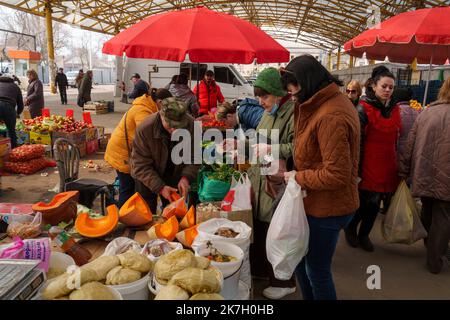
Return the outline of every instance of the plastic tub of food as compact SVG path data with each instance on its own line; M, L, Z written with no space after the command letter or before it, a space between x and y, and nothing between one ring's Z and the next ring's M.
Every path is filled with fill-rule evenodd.
M227 300L232 300L238 295L240 274L243 262L244 254L243 250L238 246L234 244L218 241L206 241L196 248L196 255L206 257L210 255L211 251L207 246L207 243L211 243L213 247L221 254L234 258L233 261L224 262L220 262L213 259L211 261L211 265L217 267L222 272L224 280L221 293L220 294Z
M119 285L109 285L107 286L116 290L120 293L124 300L149 300L149 288L148 284L150 279L149 274L147 274L139 280L130 283Z

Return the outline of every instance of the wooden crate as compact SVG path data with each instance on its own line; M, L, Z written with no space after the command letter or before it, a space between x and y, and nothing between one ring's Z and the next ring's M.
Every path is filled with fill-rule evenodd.
M108 109L107 104L91 103L90 104L86 104L84 105L83 110L94 114L103 114L108 113Z

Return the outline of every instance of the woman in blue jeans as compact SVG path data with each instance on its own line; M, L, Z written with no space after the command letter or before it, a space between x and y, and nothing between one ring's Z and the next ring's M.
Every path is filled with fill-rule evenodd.
M296 103L294 115L294 160L295 170L285 173L286 182L292 175L307 195L303 200L310 230L309 249L307 254L296 268L295 273L302 290L303 298L307 300L336 300L336 294L331 271L331 265L340 230L348 224L359 205L357 182L360 134L358 114L351 102L339 89L343 83L332 76L313 56L304 55L291 60L287 67L281 70L283 85L293 97Z

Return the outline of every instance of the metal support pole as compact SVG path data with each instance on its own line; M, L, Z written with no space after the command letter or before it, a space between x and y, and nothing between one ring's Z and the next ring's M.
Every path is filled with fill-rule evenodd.
M332 56L331 51L329 51L328 54L328 65L327 67L329 71L332 71L332 60L331 62Z
M354 67L354 58L355 57L351 56L350 57L349 67L352 68Z
M433 55L431 55L430 61L429 68L428 72L426 85L424 95L422 106L425 107L428 93L429 83L431 75L432 63L433 59Z
M56 88L54 83L56 74L56 65L54 59L53 31L52 22L52 10L50 1L46 1L45 6L46 27L47 41L48 54L49 70L49 77L51 93L56 95Z
M338 72L340 70L341 54L341 47L338 48L337 57L337 68Z

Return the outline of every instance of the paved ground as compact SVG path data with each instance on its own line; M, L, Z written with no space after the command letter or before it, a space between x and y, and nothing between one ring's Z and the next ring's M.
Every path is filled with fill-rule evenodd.
M438 275L433 275L426 270L425 263L426 251L421 241L411 246L386 244L382 239L380 229L381 215L372 233L372 237L376 248L374 253L369 253L347 246L342 233L335 254L333 264L333 274L339 299L450 299L450 269ZM34 202L45 199L49 199L53 194L47 190L53 189L58 182L59 177L55 169L47 169L48 176L43 176L39 173L31 176L15 176L3 177L3 189L6 189L2 198L1 202ZM93 177L109 181L113 181L115 174L112 169L105 164L102 152L89 157L103 168L100 172L91 171L81 165L80 177ZM94 124L106 126L107 132L111 132L129 106L116 102L116 112L103 115L92 115ZM381 271L381 289L369 290L366 284L368 277L367 268L372 265L379 266ZM46 96L46 104L54 114L65 114L66 106L59 105L59 96ZM107 99L112 99L111 86L97 86L93 93L93 100ZM76 93L73 88L69 92L69 103L74 104L75 118L81 118L81 109L75 106ZM259 280L254 283L254 298L262 298L261 291L268 283ZM298 299L302 297L298 291L285 299Z

